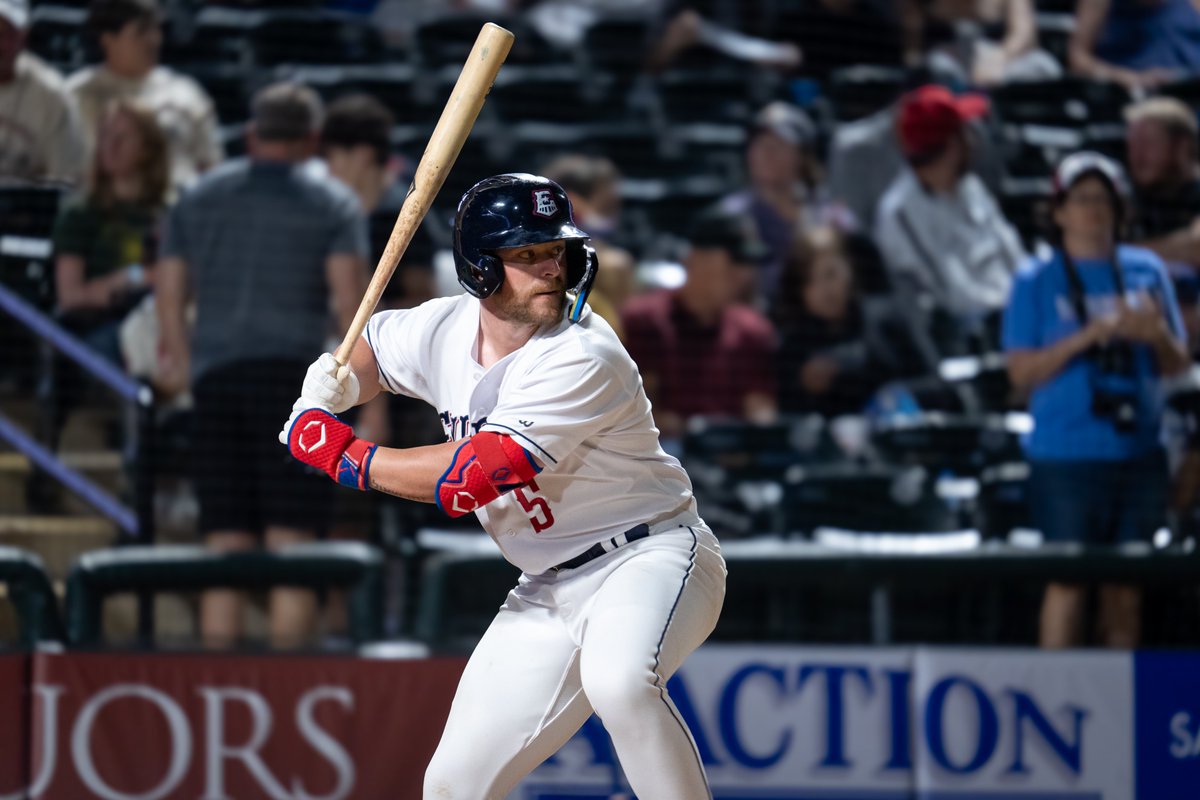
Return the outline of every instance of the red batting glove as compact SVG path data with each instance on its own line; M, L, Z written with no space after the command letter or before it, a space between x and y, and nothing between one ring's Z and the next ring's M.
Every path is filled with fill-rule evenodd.
M369 466L378 445L355 437L352 427L342 422L326 410L318 408L309 408L295 415L287 434L287 442L291 456L306 464L321 469L339 484L364 491L369 490Z

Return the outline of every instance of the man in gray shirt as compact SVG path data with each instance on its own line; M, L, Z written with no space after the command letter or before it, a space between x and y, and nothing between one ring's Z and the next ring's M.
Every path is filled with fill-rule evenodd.
M295 461L278 455L275 439L277 416L286 416L313 354L323 351L328 335L347 329L365 286L366 224L355 195L345 186L305 164L315 154L323 109L313 91L291 82L268 86L255 97L248 139L249 158L233 160L204 175L180 200L170 214L156 284L164 376L175 389L191 385L195 403L194 452L196 488L200 506L200 530L210 548L223 551L252 549L262 536L268 549L314 538L327 526L331 505L329 483L294 468ZM271 638L278 647L302 644L310 632L316 601L307 590L283 588L271 592ZM240 637L242 599L237 591L206 591L201 603L201 633L210 645L228 645ZM189 340L184 319L188 299L195 300L195 325Z

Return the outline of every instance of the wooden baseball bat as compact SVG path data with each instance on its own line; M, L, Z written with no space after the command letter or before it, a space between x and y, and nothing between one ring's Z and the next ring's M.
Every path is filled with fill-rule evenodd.
M486 23L476 40L424 151L391 234L352 322L334 356L340 365L346 365L355 346L415 232L425 217L475 122L490 88L513 43L514 35L509 31L492 23Z

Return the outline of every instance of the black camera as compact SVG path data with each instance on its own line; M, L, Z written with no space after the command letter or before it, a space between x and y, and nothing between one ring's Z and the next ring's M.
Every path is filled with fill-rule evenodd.
M1136 430L1138 418L1138 398L1135 394L1117 389L1093 385L1091 410L1095 416L1109 420L1119 432L1128 433ZM1132 377L1135 373L1133 348L1127 343L1119 342L1096 348L1090 354L1101 376Z

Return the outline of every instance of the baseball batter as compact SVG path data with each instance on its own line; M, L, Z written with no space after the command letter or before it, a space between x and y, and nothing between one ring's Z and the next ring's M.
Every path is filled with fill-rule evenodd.
M378 312L371 320L346 370L327 353L311 366L295 408L280 437L297 459L323 469L342 485L436 503L450 517L473 513L522 575L469 660L442 737L425 777L424 798L498 800L569 739L594 710L609 732L631 788L642 800L689 800L712 797L695 744L666 690L666 681L714 628L724 599L725 567L718 543L698 515L689 479L677 460L663 452L636 366L607 324L584 305L598 267L586 234L575 227L567 195L554 181L527 174L506 174L480 181L462 197L455 220L454 257L465 295L434 300L413 309ZM360 439L333 415L372 398L381 390L422 398L439 411L449 441L443 445L406 449L383 448Z

